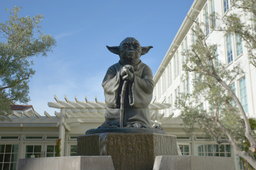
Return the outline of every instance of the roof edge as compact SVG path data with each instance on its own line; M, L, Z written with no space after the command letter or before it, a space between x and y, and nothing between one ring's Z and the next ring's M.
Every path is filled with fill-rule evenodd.
M166 53L155 75L154 76L154 82L157 82L162 74L168 63L177 49L185 36L190 29L191 25L192 27L193 22L192 20L196 18L200 12L207 0L195 0L185 18L182 23L182 24L173 40ZM172 53L171 54L171 55L168 54Z

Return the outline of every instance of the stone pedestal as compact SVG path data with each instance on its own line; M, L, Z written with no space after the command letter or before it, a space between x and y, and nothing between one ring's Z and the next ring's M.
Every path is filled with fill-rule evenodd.
M82 136L78 137L78 155L111 155L115 169L116 170L152 170L155 158L155 156L162 155L178 155L178 151L176 141L176 137L167 135L159 134L151 134L129 133L103 133L99 134L94 134Z
M221 157L210 157L192 156L157 156L155 160L154 166L153 170L235 170L233 158Z
M41 158L36 158L20 159L18 162L18 166L17 170L114 170L114 168L112 160L110 156L72 156L68 156L66 157L61 157Z

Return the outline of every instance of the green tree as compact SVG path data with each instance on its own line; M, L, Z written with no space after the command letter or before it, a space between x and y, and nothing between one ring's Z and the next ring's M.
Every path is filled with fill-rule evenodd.
M185 51L184 54L187 58L183 68L187 75L190 74L194 75L194 79L192 80L193 88L192 92L188 94L181 94L181 96L177 102L177 106L181 111L181 117L188 128L193 128L196 124L219 142L223 142L221 137L225 136L234 148L237 155L247 162L256 170L256 159L255 155L256 149L256 140L254 131L252 130L250 122L239 99L233 90L232 83L244 74L242 70L239 66L233 66L228 68L220 61L219 61L216 53L217 45L208 43L207 41L207 37L202 30L202 25L204 24L195 23L194 32L196 40L189 50ZM246 21L240 18L242 16L230 11L221 22L225 24L215 30L222 31L226 34L230 33L234 33L240 36L246 44L249 55L250 63L255 66L256 62L255 47L255 33L254 26L256 15L255 0L237 0L233 5L237 12L242 11L244 18L249 17Z
M14 8L10 13L9 19L6 22L0 23L0 118L5 116L9 113L10 109L10 105L16 103L16 102L25 103L29 101L29 95L28 97L29 88L28 83L31 76L36 72L30 67L33 63L32 56L45 55L52 47L55 43L55 40L51 36L42 34L39 28L39 24L42 19L42 16L26 17L19 17L18 15L20 8Z
M244 151L248 152L250 148L250 144L248 140L245 138L244 137L243 144L242 146ZM253 170L252 166L249 164L248 163L246 160L242 159L241 160L242 162L245 170ZM256 119L250 118L249 121L250 125L253 131L254 130L255 132L256 128ZM252 155L256 160L256 154L255 151Z

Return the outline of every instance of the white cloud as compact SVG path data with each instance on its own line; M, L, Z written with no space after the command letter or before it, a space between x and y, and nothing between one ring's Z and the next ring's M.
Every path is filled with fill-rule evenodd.
M85 97L90 101L94 101L95 97L97 97L98 101L104 101L104 94L101 84L103 77L101 76L105 74L99 74L88 77L84 78L84 80L80 80L79 78L75 79L69 76L70 77L61 77L63 78L61 82L55 83L47 82L48 84L44 86L38 87L32 87L30 97L31 95L31 100L30 104L32 104L37 112L41 114L45 111L49 112L52 116L54 114L54 110L57 111L56 109L49 108L48 106L48 102L54 102L54 96L56 95L60 100L64 100L65 95L69 100L73 101L76 96L80 101L84 101Z
M57 41L64 38L72 36L82 31L82 29L78 29L80 30L69 31L60 33L54 36L54 37Z

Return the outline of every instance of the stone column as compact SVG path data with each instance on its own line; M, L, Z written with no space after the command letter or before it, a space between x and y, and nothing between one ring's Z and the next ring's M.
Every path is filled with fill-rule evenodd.
M61 113L60 117L59 126L59 131L60 147L60 156L64 156L65 151L64 153L65 146L64 148L65 144L65 129L64 125L65 121L64 115L65 117L65 113L63 109L61 109L61 110L60 114Z
M191 137L191 155L197 156L195 154L196 152L194 151L198 148L194 148L196 147L195 142L195 135L192 134Z
M23 158L21 159L25 158L26 150L26 148L24 147L26 147L24 139L26 137L23 135L20 136L20 141L18 145L19 145L18 154L18 158L20 159Z

